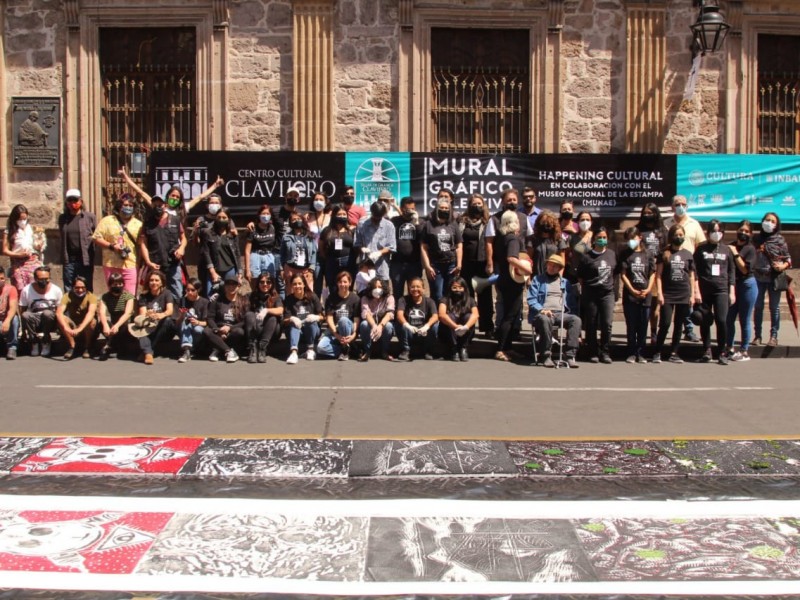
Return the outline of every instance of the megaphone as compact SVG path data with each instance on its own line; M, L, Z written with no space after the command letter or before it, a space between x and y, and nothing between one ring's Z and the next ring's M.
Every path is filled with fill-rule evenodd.
M471 283L476 295L478 295L488 287L492 285L496 282L499 277L498 274L494 274L488 277L481 277L475 276L471 279Z

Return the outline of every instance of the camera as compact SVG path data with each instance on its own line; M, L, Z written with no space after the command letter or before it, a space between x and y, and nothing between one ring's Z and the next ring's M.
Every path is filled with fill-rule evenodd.
M131 250L127 247L122 247L119 253L121 257L121 258L125 259L131 254Z

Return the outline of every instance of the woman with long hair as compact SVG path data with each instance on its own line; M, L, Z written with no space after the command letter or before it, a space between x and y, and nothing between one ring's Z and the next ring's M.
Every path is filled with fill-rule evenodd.
M284 280L288 288L288 283L294 276L299 274L304 278L309 289L313 291L315 271L317 262L317 245L309 231L307 222L301 214L294 212L289 215L288 224L288 230L282 237L280 255Z
M301 340L306 347L305 358L312 361L317 357L314 348L320 333L319 323L322 319L323 309L319 299L314 293L305 276L300 273L295 273L287 282L288 293L285 300L283 318L283 325L286 330L290 345L290 353L286 364L296 364L298 359Z
M208 322L209 301L199 295L202 290L202 284L198 278L190 278L184 287L184 294L178 304L175 321L179 336L181 348L181 353L178 360L179 364L188 362L196 351Z
M151 333L138 339L142 353L141 360L147 365L152 365L154 361L155 349L160 341L165 337L174 333L173 322L170 318L173 313L175 301L171 293L166 289L167 279L165 274L160 271L151 271L146 282L146 291L138 298L138 313L137 318L141 321L145 319L156 322L156 327Z
M332 218L332 206L326 194L318 191L314 193L309 202L309 211L305 214L305 218L308 228L308 232L315 244L318 248L322 231L330 225ZM316 262L314 266L314 283L313 287L314 291L318 296L321 295L324 281L325 267L322 257L318 254Z
M522 240L519 235L520 228L518 216L509 210L502 215L497 233L500 238L496 243L495 263L499 276L497 282L498 295L502 303L502 311L497 312L503 316L498 324L498 342L494 359L509 362L508 352L511 348L512 332L515 325L521 317L522 309L522 293L525 285L515 280L512 272L515 270L529 277L532 273L531 263L520 257L525 256Z
M730 247L733 255L734 264L736 268L735 279L735 302L730 306L727 321L727 351L731 361L749 361L749 349L752 332L752 316L758 289L754 274L754 267L756 259L756 251L751 242L752 234L752 223L748 220L742 220L737 227L736 240ZM740 324L741 334L740 348L737 352L734 348L735 327L737 316Z
M481 317L478 328L485 334L490 335L494 330L492 319L493 310L492 285L485 285L478 294L473 286L473 278L486 278L486 256L485 229L490 217L485 200L480 194L472 194L469 199L467 211L459 217L458 222L461 233L463 244L462 276L467 283L469 294L476 299Z
M229 274L225 277L222 291L210 302L208 317L208 324L204 331L204 335L212 347L209 357L210 362L218 362L222 353L227 363L233 363L239 361L239 354L237 348L241 351L247 340L247 332L245 324L246 315L249 309L249 298L239 292L240 284L239 278L233 274Z
M620 255L620 276L623 286L622 303L626 326L628 349L627 363L646 363L644 356L651 305L652 293L655 283L656 259L648 254L638 227L630 227L625 230L626 252Z
M467 362L469 358L467 348L474 335L475 327L479 319L478 308L473 298L467 294L467 287L466 282L462 277L457 277L452 280L445 296L439 301L438 308L439 326L438 333L440 341L445 345L449 360Z
M248 363L263 363L267 360L269 345L272 341L280 337L280 323L284 311L283 304L277 289L275 277L265 270L255 278L252 292L251 292L249 309L245 316L245 326L248 342Z
M231 277L242 277L239 265L239 247L236 239L230 231L230 218L227 209L221 209L216 216L213 227L202 232L201 255L201 262L198 268L206 269L208 274L205 293L206 297L211 296L213 290L219 291L224 281Z
M361 299L361 322L359 328L360 337L362 342L362 353L358 360L366 363L370 358L373 341L380 345L381 358L390 362L396 360L389 352L389 345L394 333L395 302L393 295L388 293L383 280L375 276L370 282Z
M780 275L792 266L792 262L787 243L781 233L781 220L775 212L767 212L764 216L761 223L761 231L753 238L753 244L756 249L757 253L754 271L758 287L754 312L755 338L752 345L756 346L762 343L763 316L765 301L765 296L768 296L770 320L770 336L766 346L777 347L780 324L780 298L783 291L777 288L775 281Z
M353 277L348 271L340 271L336 277L336 291L328 296L325 305L325 316L328 329L317 345L317 352L320 357L335 358L341 361L349 360L350 349L358 334L361 308L360 298L352 290Z
M323 230L320 235L318 256L324 264L325 281L331 295L335 294L338 288L338 276L344 269L350 273L352 281L355 263L355 256L352 252L354 237L348 223L348 216L347 209L342 205L337 205L332 206L330 225Z
M443 196L437 202L436 209L425 224L422 231L421 240L421 258L424 270L428 277L432 296L437 303L443 294L443 290L449 287L449 280L461 274L463 245L460 229L453 216L453 208L450 200Z
M244 272L249 278L251 288L257 289L256 281L262 274L267 273L274 279L278 276L276 265L276 256L279 252L279 244L276 227L273 221L272 210L268 204L264 204L260 208L253 228L248 230L244 251Z
M3 254L10 258L9 278L20 294L27 285L33 282L33 273L42 263L41 254L44 248L44 244L34 239L34 231L28 220L29 213L25 205L19 204L12 208L8 218L5 233L3 237L2 248Z
M558 216L548 210L544 210L539 215L536 221L532 238L533 275L545 274L547 259L554 254L558 254L564 259L568 245L561 236L561 228Z
M659 207L654 203L647 203L641 208L639 220L636 226L641 235L641 240L649 257L656 261L666 245L667 233ZM651 304L650 319L651 341L655 343L657 334L660 305L657 301L657 286L653 286L652 293L654 300Z
M582 289L582 303L586 320L586 339L591 363L611 364L610 343L615 299L614 292L614 275L616 268L616 255L608 249L609 230L602 225L594 232L591 250L582 255L577 273ZM600 341L598 346L597 334L598 328L600 332Z

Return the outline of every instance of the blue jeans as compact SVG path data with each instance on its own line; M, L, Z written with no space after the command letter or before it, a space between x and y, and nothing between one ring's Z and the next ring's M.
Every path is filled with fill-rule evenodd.
M736 302L730 306L727 318L727 347L733 347L735 335L735 324L738 316L741 332L741 349L746 352L749 348L752 334L752 315L758 291L758 286L754 277L750 277L736 283L735 288Z
M325 282L329 289L330 294L333 295L337 292L336 276L342 271L347 271L351 273L351 281L354 277L352 272L349 268L350 264L350 256L344 256L339 258L327 257L324 264L325 276Z
M204 327L197 325L191 325L185 318L181 324L179 335L181 348L188 347L195 348L197 341L203 336Z
M280 255L277 251L273 255L275 272L276 274L276 287L279 294L282 300L285 300L285 282L282 276L282 265Z
M176 300L182 297L183 293L183 273L180 262L176 262L167 266L165 269L162 267L167 278L167 288L173 295Z
M16 349L18 345L19 320L19 316L14 316L11 321L9 330L3 337L7 349L13 348Z
M780 299L782 292L773 290L771 281L759 281L757 283L757 294L754 312L755 338L762 338L762 333L763 317L765 301L765 294L768 295L770 322L770 337L777 338L780 325Z
M317 346L317 352L319 356L329 358L337 358L343 353L343 347L337 338L332 333L327 332L320 340ZM354 328L354 323L348 317L341 317L336 324L336 332L341 336L349 336L353 334Z
M403 262L398 260L390 263L390 278L392 286L392 293L396 301L400 299L404 294L404 288L409 279L413 277L420 277L422 273L422 267L420 262Z
M306 348L313 349L316 341L320 334L320 328L318 322L303 322L301 328L297 328L292 325L289 325L287 333L289 340L291 349L298 350L301 339Z
M232 267L228 272L222 273L218 273L221 278L220 285L218 290L221 294L223 281L227 276L231 275L236 276L236 269ZM213 284L210 277L207 278L206 285L205 296L210 297ZM180 296L176 297L180 299Z
M276 278L276 259L279 260L277 256L271 253L261 254L257 252L251 252L249 258L250 272L249 274L251 278L256 278L263 273L269 273L273 278Z
M81 263L83 262L73 261L63 265L63 273L64 294L68 293L72 288L76 277L81 276L86 279L86 287L89 292L93 292L93 265L86 266Z
M359 327L359 331L363 347L363 352L368 355L370 354L372 345L371 332L371 326L366 319L361 321ZM390 321L384 325L379 341L381 354L384 355L388 354L390 341L394 334L394 324Z
M426 354L433 354L434 347L437 339L439 324L438 322L432 325L426 334L413 334L398 324L397 333L398 339L404 352L410 352L413 345L418 344L422 345Z
M435 272L435 278L430 282L431 288L431 296L437 305L444 294L444 289L449 287L450 283L453 278L452 272L456 266L454 262L448 263L432 263L431 266Z
M649 324L650 306L646 304L632 301L626 295L623 299L623 309L626 325L628 351L628 356L643 356L646 343L647 343L647 329Z

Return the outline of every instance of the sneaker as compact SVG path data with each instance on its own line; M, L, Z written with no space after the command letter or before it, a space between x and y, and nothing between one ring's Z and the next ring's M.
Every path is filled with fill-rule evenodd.
M365 352L361 353L358 359L359 362L368 362L370 358L369 354Z
M15 360L17 357L17 348L13 347L11 347L7 350L6 359L9 360Z
M652 365L653 364L661 364L662 360L661 354L657 353L655 354L654 354L651 360Z
M397 360L401 362L408 362L410 359L410 352L406 350L404 350L397 356Z
M460 360L460 356L458 352L453 352L450 357L450 360L454 362L459 362Z
M70 360L74 357L74 352L75 354L74 348L69 348L65 353L63 356L63 360L65 361L69 361Z
M632 355L628 356L625 362L629 364L634 364L636 361L636 357L635 355Z
M434 356L430 353L425 353L424 357L424 360L430 361L434 360Z
M580 367L576 360L575 357L567 357L566 361L568 368L576 369Z
M231 349L226 352L225 357L227 363L233 363L238 361L239 360L239 356L235 351L234 349Z
M145 354L143 360L144 364L147 365L153 365L154 363L154 356L151 354Z
M717 362L721 365L726 366L729 364L729 360L727 355L723 353L719 355Z
M34 342L31 346L30 356L32 357L36 357L40 356L40 346L38 342Z
M704 352L699 361L699 362L704 363L710 363L713 359L712 354L710 349Z
M87 349L86 351L85 349L81 356L84 359L89 359L91 358L91 354L89 350Z
M675 364L682 364L685 362L676 354L671 354L669 358L669 362Z
M762 345L762 340L760 336L758 336L751 342L751 346L758 346Z
M349 351L342 351L338 358L338 361L348 361L350 357L349 356Z
M104 345L100 351L100 352L97 357L97 360L102 361L107 361L109 357L111 348L107 345Z
M182 352L181 356L179 357L177 362L180 363L185 363L191 360L191 348L189 347L185 347Z
M648 361L647 361L645 357L641 355L637 355L636 358L636 363L639 364L647 364Z
M589 362L593 364L597 364L600 362L600 358L597 356L592 356Z
M737 362L743 362L751 360L747 351L737 351L730 355L729 360Z
M600 359L600 362L604 364L612 364L612 360L609 354L603 354Z
M771 336L768 341L766 345L769 347L777 347L778 345L778 341L776 337L772 336Z
M550 354L546 354L544 358L542 365L546 368L555 368L555 364Z
M693 332L686 332L684 336L684 340L686 341L693 342L697 342L701 341L699 337L692 331Z
M215 349L213 349L210 354L209 357L209 361L214 362L218 362L219 360L219 350Z
M460 351L460 358L462 362L468 362L469 358L468 353L466 348L462 348Z
M44 357L49 357L51 354L51 343L49 342L43 342L41 345L41 356Z
M290 353L289 357L287 358L286 363L291 365L299 363L298 362L298 355L297 350L292 350Z
M316 354L314 350L310 349L308 349L305 354L305 359L309 361L314 361L316 357Z

